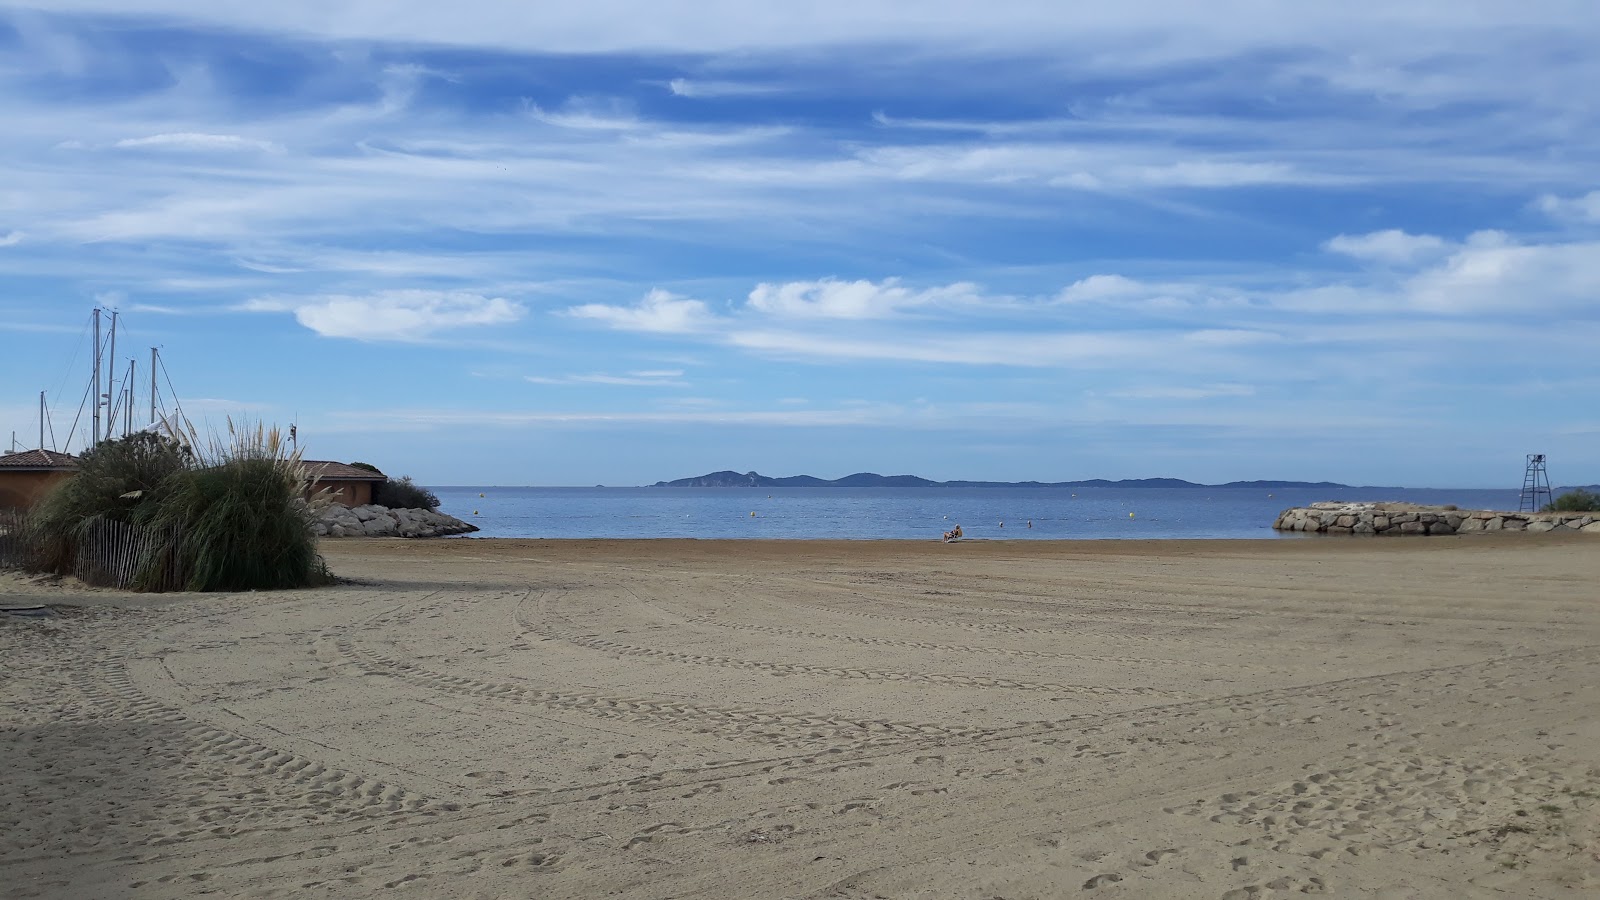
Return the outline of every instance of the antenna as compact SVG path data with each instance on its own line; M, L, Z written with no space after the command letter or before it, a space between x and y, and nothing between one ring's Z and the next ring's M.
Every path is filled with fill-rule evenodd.
M39 443L39 450L45 449L45 425L47 413L46 400L46 392L41 390L40 396Z
M1519 499L1519 511L1538 512L1551 502L1552 494L1546 467L1546 458L1544 454L1528 454L1524 482ZM1539 502L1542 495L1543 503Z

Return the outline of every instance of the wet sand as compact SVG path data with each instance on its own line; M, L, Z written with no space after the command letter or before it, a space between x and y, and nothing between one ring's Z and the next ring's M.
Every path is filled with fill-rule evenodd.
M1600 890L1600 548L1593 537L1510 536L1409 539L1153 542L328 541L324 552L348 585L287 593L142 597L0 575L0 606L47 605L53 616L0 618L0 879L13 897L414 897L1261 898L1311 895L1398 898L1576 897Z

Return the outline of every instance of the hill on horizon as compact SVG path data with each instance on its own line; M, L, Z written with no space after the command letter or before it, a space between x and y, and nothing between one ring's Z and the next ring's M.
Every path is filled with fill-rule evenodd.
M956 480L940 482L913 475L883 475L867 472L857 473L830 480L807 475L777 477L765 476L753 471L742 474L729 469L700 476L657 482L652 487L738 488L829 487L1086 487L1159 488L1255 488L1268 489L1301 488L1352 489L1350 485L1324 481L1316 482L1273 480L1234 481L1222 484L1203 484L1175 478L1148 478L1115 480L1099 479L1052 482L1029 481L1015 482Z

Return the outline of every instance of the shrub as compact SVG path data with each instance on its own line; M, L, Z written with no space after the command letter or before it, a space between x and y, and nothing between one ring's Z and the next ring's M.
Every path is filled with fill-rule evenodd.
M28 520L27 549L35 567L62 574L72 573L88 530L101 519L151 528L153 540L140 539L131 582L136 590L167 590L166 572L181 572L183 589L202 591L290 588L324 583L331 579L318 550L311 524L326 498L308 502L305 493L309 480L297 453L288 453L277 429L237 428L230 418L226 443L213 436L207 453L197 455L194 431L166 436L142 434L98 445L81 456L79 471L44 498Z
M40 501L29 517L30 536L39 568L58 574L70 573L77 554L78 542L91 521L97 517L134 524L149 520L159 502L161 492L173 478L193 465L193 456L187 447L174 438L145 431L119 439L102 442L81 455L77 473L60 484Z
M1546 505L1542 511L1547 512L1573 512L1600 511L1600 494L1583 489L1576 489L1559 495L1552 503Z
M441 504L439 498L431 491L414 483L408 475L397 479L390 479L375 486L373 493L373 503L390 508L413 509L435 509Z
M357 461L349 464L353 467L365 470L378 475L385 475L380 469L369 463Z
M311 528L316 510L303 497L308 478L297 453L287 453L277 428L236 428L230 418L227 444L213 439L206 463L177 473L162 490L149 524L159 527L176 526L182 535L173 551L178 554L180 568L188 575L187 590L206 591L292 588L324 583L329 577Z

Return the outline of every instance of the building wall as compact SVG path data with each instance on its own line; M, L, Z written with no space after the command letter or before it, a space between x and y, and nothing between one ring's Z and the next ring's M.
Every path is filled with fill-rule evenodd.
M56 484L73 475L71 471L0 471L0 509L29 509Z
M367 481L343 481L330 479L317 482L313 490L318 492L325 491L330 493L334 501L346 507L354 507L370 504L372 500L373 482Z

